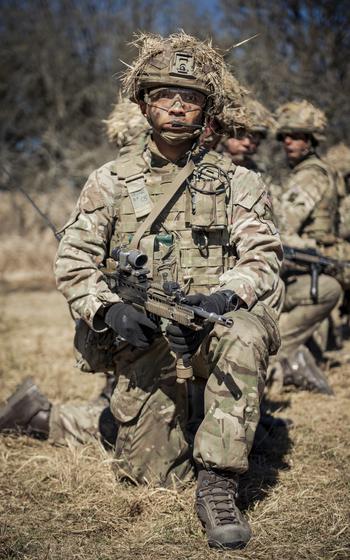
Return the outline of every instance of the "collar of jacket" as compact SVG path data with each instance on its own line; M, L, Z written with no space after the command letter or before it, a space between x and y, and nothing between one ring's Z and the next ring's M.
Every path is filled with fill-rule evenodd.
M289 164L290 169L294 169L300 164L306 160L314 156L317 158L319 158L319 156L318 156L313 148L311 148L311 150L305 155L300 158L294 162L290 163Z
M147 140L144 151L143 156L144 159L150 169L155 168L164 168L168 166L183 167L185 166L190 157L197 160L197 156L204 150L197 142L192 150L187 151L183 156L176 161L172 162L165 158L160 152L152 137L149 137Z

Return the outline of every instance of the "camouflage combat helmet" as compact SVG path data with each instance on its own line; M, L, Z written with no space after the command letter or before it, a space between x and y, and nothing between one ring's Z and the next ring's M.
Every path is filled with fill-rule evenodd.
M190 88L205 94L208 98L206 113L213 115L221 110L223 100L222 77L224 62L222 55L213 48L211 42L202 42L182 31L165 38L159 35L141 33L133 43L139 50L139 55L133 63L131 68L126 71L123 78L124 91L132 101L137 102L142 98L144 92L152 88L171 86Z
M277 124L276 137L280 140L282 134L297 132L302 132L312 135L317 142L323 140L324 140L324 133L327 123L326 114L306 100L301 101L294 101L283 104L277 110L275 115L277 120Z
M269 130L275 130L277 126L277 122L274 118L271 112L261 103L254 98L250 96L246 96L244 100L245 105L251 122L249 127L249 131L259 133L264 137L268 136L267 135Z
M241 85L228 68L225 68L223 75L223 93L224 101L222 110L215 118L223 134L234 137L238 129L248 129L251 123L243 100L244 99L243 95L248 93L246 89Z
M131 102L128 98L124 98L120 95L118 100L112 111L106 120L102 121L106 126L107 139L118 148L121 148L126 145L129 144L149 128L149 125L146 119L141 112L138 106Z
M339 143L339 144L332 146L328 151L325 157L326 160L333 168L344 176L349 175L350 173L350 148L343 143Z

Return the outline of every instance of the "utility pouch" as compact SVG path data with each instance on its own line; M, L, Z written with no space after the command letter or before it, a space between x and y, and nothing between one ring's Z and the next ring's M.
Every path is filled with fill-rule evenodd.
M81 319L76 320L74 343L74 352L76 359L76 367L82 371L90 373L103 372L110 372L115 370L115 359L116 355L120 349L115 345L115 334L111 329L101 332L97 332L92 330L85 321Z
M219 167L209 164L202 164L194 171L192 180L189 186L189 192L186 203L186 220L193 229L205 230L214 228L219 229L223 229L228 225L227 214L227 208L229 184L226 176Z

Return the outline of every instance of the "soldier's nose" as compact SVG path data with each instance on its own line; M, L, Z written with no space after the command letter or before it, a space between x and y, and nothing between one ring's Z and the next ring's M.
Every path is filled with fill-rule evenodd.
M178 114L183 114L184 112L184 108L179 100L178 100L170 107L169 112L169 113Z

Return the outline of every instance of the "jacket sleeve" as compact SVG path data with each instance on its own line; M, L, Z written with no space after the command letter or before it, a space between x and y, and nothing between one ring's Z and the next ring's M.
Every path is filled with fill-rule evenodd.
M280 238L272 216L272 205L260 175L237 167L232 184L232 193L230 215L230 244L235 248L237 259L235 267L224 273L220 278L220 283L223 288L233 290L245 303L249 309L259 300L271 300L276 291L282 290L279 275L283 254ZM281 300L278 296L275 300Z
M110 239L113 231L118 194L117 189L117 181L112 177L107 165L92 173L82 191L76 207L70 219L61 231L65 233L59 245L55 263L55 273L57 286L67 300L72 309L91 326L94 330L101 331L106 329L106 325L98 312L113 303L121 301L119 297L111 292L99 267L106 258Z

